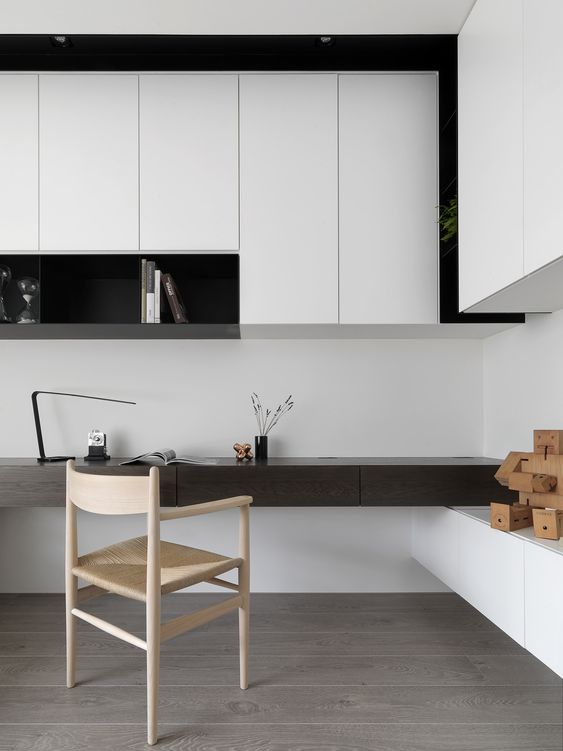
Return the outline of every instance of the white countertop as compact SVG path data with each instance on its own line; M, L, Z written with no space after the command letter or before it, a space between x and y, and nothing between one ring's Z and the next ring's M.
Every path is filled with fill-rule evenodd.
M527 542L534 544L558 554L563 555L563 538L557 540L551 540L536 538L534 534L533 527L528 527L523 529L509 532L501 532L504 534L509 534ZM450 506L452 510L467 516L490 527L490 512L489 508L477 507L468 507Z

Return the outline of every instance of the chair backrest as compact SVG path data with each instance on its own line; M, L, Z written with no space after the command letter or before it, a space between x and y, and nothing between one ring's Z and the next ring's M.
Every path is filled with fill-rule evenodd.
M76 471L74 461L70 459L67 463L67 500L81 509L92 513L114 515L148 513L150 509L158 509L160 504L159 495L159 470L155 467L151 467L149 475L143 476L121 476L92 474Z

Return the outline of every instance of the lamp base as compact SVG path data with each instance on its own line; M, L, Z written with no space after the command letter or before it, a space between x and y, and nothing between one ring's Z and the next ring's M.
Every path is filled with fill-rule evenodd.
M72 459L76 458L73 456L53 456L49 457L41 457L37 458L37 462L42 463L46 463L66 461Z

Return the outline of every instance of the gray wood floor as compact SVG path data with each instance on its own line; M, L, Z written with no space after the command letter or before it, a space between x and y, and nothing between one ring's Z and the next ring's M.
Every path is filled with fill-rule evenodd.
M245 693L238 688L237 625L234 613L163 645L160 704L160 749L183 751L562 751L563 687L560 679L454 594L314 595L252 595L250 686ZM63 597L57 595L0 595L0 751L132 751L145 748L145 681L143 653L80 622L79 629L78 686L72 690L65 689ZM108 596L88 603L86 609L142 635L144 622L142 604ZM218 601L222 595L169 595L163 602L163 620Z

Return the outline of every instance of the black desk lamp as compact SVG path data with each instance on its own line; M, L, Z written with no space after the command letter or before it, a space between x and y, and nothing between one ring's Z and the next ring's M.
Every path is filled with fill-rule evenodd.
M31 396L36 430L39 452L38 462L58 462L76 458L71 456L53 456L49 457L45 456L44 446L38 407L37 402L37 398L39 394L47 394L58 395L112 402L135 405L135 402L129 401L84 395L61 392L43 391L34 391Z

